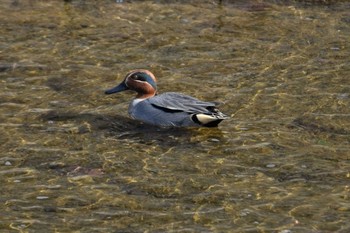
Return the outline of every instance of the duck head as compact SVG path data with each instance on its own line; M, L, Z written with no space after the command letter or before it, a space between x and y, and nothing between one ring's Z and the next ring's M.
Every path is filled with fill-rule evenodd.
M105 91L105 94L111 94L120 92L126 90L132 90L137 92L137 94L136 98L149 98L155 95L157 90L156 82L156 78L155 77L150 71L146 70L138 69L139 70L134 70L128 73L124 79L120 84L115 87Z

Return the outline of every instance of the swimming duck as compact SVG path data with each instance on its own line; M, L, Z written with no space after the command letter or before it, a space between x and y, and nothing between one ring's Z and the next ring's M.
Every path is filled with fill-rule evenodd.
M148 70L139 69L129 72L121 83L115 87L106 91L105 94L111 94L120 92L126 90L132 90L137 92L136 98L130 103L128 112L131 117L137 120L153 125L165 127L191 127L196 126L215 127L223 120L229 118L215 107L217 104L213 102L205 102L184 94L172 92L168 92L161 94L157 94L156 77Z

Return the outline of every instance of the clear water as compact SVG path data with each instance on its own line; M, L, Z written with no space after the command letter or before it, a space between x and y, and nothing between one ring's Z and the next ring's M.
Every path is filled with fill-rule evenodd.
M0 232L295 232L350 232L350 227L350 76L350 3L345 1L79 1L0 0L0 184ZM127 114L127 106L135 93L127 92L106 97L102 91L119 83L127 72L136 68L149 69L158 77L159 92L178 91L206 100L222 102L221 110L232 117L215 129L162 129L141 124L130 119Z

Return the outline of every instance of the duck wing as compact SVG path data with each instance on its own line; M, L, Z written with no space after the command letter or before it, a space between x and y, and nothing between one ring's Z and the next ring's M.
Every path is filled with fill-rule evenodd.
M214 109L215 109L216 103L212 102L208 102L202 101L190 96L179 93L172 92L169 92L158 95L157 95L149 99L150 103L154 106L165 110L172 111L179 111L196 114L197 113L212 114Z

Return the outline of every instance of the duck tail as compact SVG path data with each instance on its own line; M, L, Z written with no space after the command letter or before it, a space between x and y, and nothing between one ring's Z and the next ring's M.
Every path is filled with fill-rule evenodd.
M228 116L218 111L210 115L206 114L198 113L200 114L193 114L191 117L192 121L193 121L198 124L207 127L217 127L219 123L225 119L229 118Z

